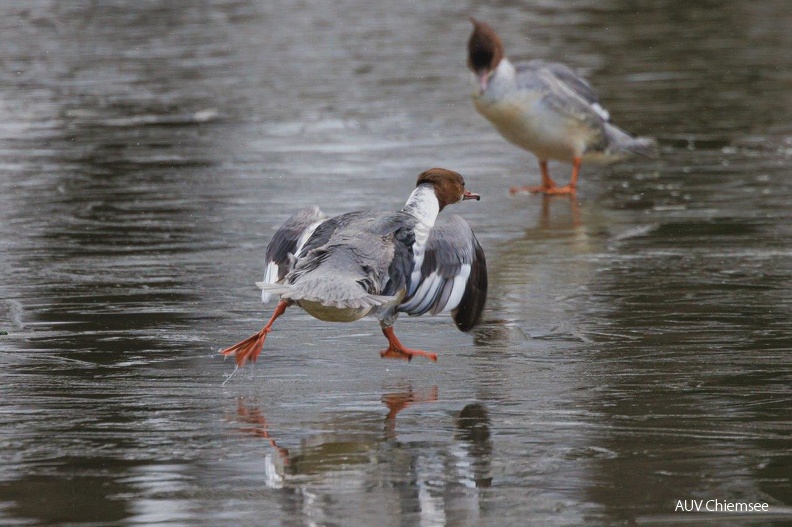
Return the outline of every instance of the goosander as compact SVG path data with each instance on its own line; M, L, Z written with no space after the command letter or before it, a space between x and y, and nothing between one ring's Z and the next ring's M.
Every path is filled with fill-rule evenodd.
M480 196L466 190L462 175L449 170L434 167L420 174L415 188L403 208L396 212L358 211L327 218L315 207L300 211L286 221L274 235L265 253L266 267L264 281L257 283L266 302L271 295L279 296L279 301L271 318L258 333L220 352L226 356L235 354L238 369L248 360L256 361L275 320L291 305L296 304L318 320L350 323L371 314L379 319L382 331L388 341L388 347L380 353L382 357L410 360L417 355L436 361L435 353L405 347L394 334L393 326L400 312L415 315L449 311L459 330L467 332L479 322L488 290L485 253L467 222L458 216L452 216L446 225L435 225L436 215L448 205L471 199L479 200Z
M609 113L600 105L597 93L588 81L565 65L537 59L514 65L505 57L503 44L491 26L472 17L473 30L468 42L468 66L478 78L478 88L472 97L477 111L490 121L504 138L538 157L542 178L542 186L512 187L511 193L525 191L552 194L575 194L581 161L613 162L635 155L654 157L658 154L655 139L644 137L635 138L611 123ZM559 188L550 177L547 164L549 159L571 162L573 166L572 175L568 185Z

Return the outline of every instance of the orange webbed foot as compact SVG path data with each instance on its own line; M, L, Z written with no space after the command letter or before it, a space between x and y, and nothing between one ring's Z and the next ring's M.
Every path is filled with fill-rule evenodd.
M380 354L381 358L392 359L396 359L408 361L408 362L412 360L412 356L395 349L389 347L381 351L380 350Z
M272 326L275 320L284 313L288 305L287 301L281 300L277 305L272 316L265 326L257 333L246 339L230 347L220 351L224 356L235 355L237 368L240 368L249 360L254 363L262 350L266 337L272 330Z
M576 187L569 185L562 187L553 187L543 191L547 195L572 195L576 194Z
M547 160L540 159L539 161L542 178L542 184L538 186L530 186L510 187L510 194L530 193L534 194L538 193L551 194L557 187L555 181L550 177L548 169L548 164Z
M255 362L262 350L267 335L271 332L271 328L263 328L261 331L230 347L220 351L223 356L235 355L236 364L240 369L248 360Z
M389 341L389 347L381 352L380 355L382 358L397 359L411 361L414 356L423 356L434 362L438 361L436 353L415 349L411 349L404 346L395 335L392 327L387 327L382 329L383 333Z

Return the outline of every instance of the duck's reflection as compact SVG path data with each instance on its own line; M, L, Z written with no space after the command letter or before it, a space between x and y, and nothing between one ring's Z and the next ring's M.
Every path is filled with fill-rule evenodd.
M552 229L561 227L566 228L570 226L574 228L582 227L582 223L579 202L575 194L570 195L554 196L543 195L541 211L538 223L538 228L543 229ZM567 217L556 217L555 222L551 220L551 203L557 203L568 204L569 208L569 213Z
M397 415L413 405L438 402L438 387L415 389L408 387L383 394L381 400L387 411L382 421L382 430L366 430L366 425L354 432L330 431L314 434L302 440L298 448L286 449L280 443L289 439L275 437L260 407L241 398L237 400L235 420L243 425L238 431L266 440L274 451L267 454L264 463L267 487L291 490L289 502L283 505L294 513L294 496L311 496L311 500L298 506L300 513L317 522L327 521L329 512L320 504L332 502L338 493L348 492L350 488L365 489L372 503L380 503L384 512L395 507L408 515L414 514L422 523L441 524L475 521L479 516L479 489L492 486L491 463L493 446L490 436L490 420L487 409L480 403L467 404L441 427L404 420L402 433L412 439L398 440ZM350 421L374 423L379 421L368 416L355 415ZM334 426L343 427L347 419L343 416L332 420ZM430 433L434 440L425 439Z
M463 477L467 486L484 487L491 487L492 477L490 472L492 452L492 442L490 438L490 422L488 413L483 404L473 403L464 407L460 412L456 420L456 430L455 435L463 449L462 463L458 464L461 470L468 468Z
M295 454L290 453L289 449L280 446L270 433L268 421L258 406L246 403L242 397L237 399L236 419L247 426L239 429L240 432L267 440L275 450L279 459L272 460L277 472L292 474L316 474L347 466L369 462L378 443L396 438L396 417L398 413L414 404L436 402L438 397L437 385L425 390L415 390L411 387L407 387L402 390L385 393L381 399L388 411L384 419L382 434L372 434L365 431L357 432L335 432L319 433L302 440L299 452ZM274 480L281 481L284 474L279 474Z

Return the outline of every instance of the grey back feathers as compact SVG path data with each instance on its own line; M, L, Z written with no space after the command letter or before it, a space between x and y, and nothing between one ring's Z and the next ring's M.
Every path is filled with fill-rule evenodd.
M293 215L276 233L267 252L268 261L284 264L285 273L279 267L278 279L258 283L265 294L274 294L307 307L308 302L334 308L358 310L362 313L374 314L389 325L400 312L416 315L450 311L459 330L468 331L478 323L484 306L487 288L486 262L483 251L468 224L458 216L453 216L447 224L433 227L424 242L423 257L418 261L414 255L418 220L406 212L352 212L315 223L321 214L314 208ZM311 234L298 251L299 240L309 229ZM294 256L288 257L288 249L299 252ZM408 288L415 293L405 299ZM418 283L410 284L414 277Z
M391 278L388 272L394 258L395 231L404 226L403 222L394 222L394 216L399 215L401 219L414 223L414 219L407 214L388 212L361 212L343 214L325 221L316 228L293 262L287 274L276 284L260 284L263 290L280 295L283 299L314 302L330 307L359 309L395 305L400 299L393 287L388 287Z
M288 271L288 263L290 255L298 254L301 245L305 243L319 223L326 219L325 215L316 207L310 207L299 211L288 219L275 233L266 250L265 259L267 264L272 263L276 264L279 268L277 279L282 279Z
M326 306L345 308L356 308L373 307L390 303L395 304L399 299L381 294L388 279L387 272L394 254L392 234L381 236L368 232L364 229L351 229L353 232L342 232L332 237L329 242L302 255L291 272L287 276L285 282L291 286L291 290L283 298L318 302Z

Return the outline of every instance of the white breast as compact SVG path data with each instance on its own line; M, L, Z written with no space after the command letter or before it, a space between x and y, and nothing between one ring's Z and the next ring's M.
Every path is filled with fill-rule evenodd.
M585 151L586 131L580 127L580 123L546 105L541 91L517 87L514 67L504 59L494 74L485 92L473 98L477 111L490 121L502 136L513 144L532 152L540 158L568 161Z
M568 161L585 150L585 140L577 131L576 123L572 120L545 105L538 94L525 90L520 90L489 103L481 98L476 101L476 108L484 117L488 119L505 139L522 148L531 151L540 158Z

